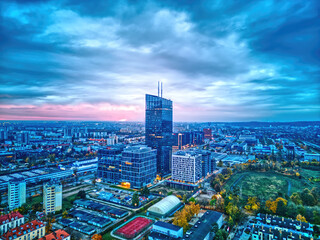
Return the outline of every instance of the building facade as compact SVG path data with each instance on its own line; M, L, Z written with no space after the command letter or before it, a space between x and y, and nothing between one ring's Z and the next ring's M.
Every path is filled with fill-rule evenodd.
M202 169L201 165L202 159L202 155L198 153L191 151L186 152L184 151L177 151L172 157L172 180L177 181L189 183L194 183L198 182L201 178L202 174Z
M43 207L46 214L52 213L58 211L60 211L62 208L62 187L61 183L49 182L47 183L45 183L43 187Z
M15 180L17 181L12 181L8 183L8 201L9 209L12 210L20 207L22 204L26 203L26 182L23 180Z
M24 224L14 228L10 230L1 236L1 239L6 240L27 240L38 239L42 238L45 234L45 224L38 220L34 220L32 221Z
M130 183L130 187L136 188L140 188L148 184L153 182L156 177L156 158L157 150L151 148L143 145L136 146L130 146L124 149L122 153L121 162L121 177L123 182Z
M147 94L146 97L146 107L145 130L146 134L145 137L146 145L152 148L157 149L157 173L161 175L165 175L170 173L170 169L171 165L170 163L172 155L172 143L173 145L172 136L173 123L172 110L172 101L161 97Z
M0 216L0 235L2 235L10 230L10 229L15 228L19 226L24 224L25 222L24 216L18 212L11 212L11 213L4 215Z
M121 182L121 152L123 151L124 147L120 146L122 147L112 147L105 149L100 149L98 152L98 159L99 157L98 166L98 177L102 179L104 181L110 183L117 184Z

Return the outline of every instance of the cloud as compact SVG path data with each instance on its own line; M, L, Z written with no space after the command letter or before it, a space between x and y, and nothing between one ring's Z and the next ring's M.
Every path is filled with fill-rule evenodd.
M178 121L214 121L279 120L285 121L300 120L320 120L319 45L319 22L316 10L318 5L317 1L247 1L243 2L225 1L137 1L133 2L121 1L83 1L63 0L59 1L3 1L2 6L2 17L0 37L3 41L0 59L0 105L12 107L1 113L1 117L6 119L41 118L63 118L66 109L71 109L68 113L68 119L90 119L109 120L118 119L143 120L144 93L156 93L157 81L163 80L165 89L164 96L172 99L175 105L174 118ZM110 114L102 114L102 109L87 106L127 106L134 111L128 111L118 107L114 118L109 108ZM26 103L33 108L26 107Z

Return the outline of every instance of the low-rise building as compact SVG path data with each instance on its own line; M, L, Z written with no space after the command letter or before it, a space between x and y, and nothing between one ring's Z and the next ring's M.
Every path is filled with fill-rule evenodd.
M153 226L151 232L148 237L149 240L164 240L162 239L168 240L172 240L181 239L183 236L183 228L172 224L160 221L157 221Z
M217 224L219 229L220 229L223 224L223 214L215 211L206 211L202 216L195 224L191 229L186 232L185 237L190 239L203 240L212 240L215 234L211 231L214 224Z
M25 240L37 239L42 238L45 234L45 224L38 220L34 220L32 221L24 224L10 230L2 235L1 238L3 240Z
M55 231L49 234L48 234L41 238L38 239L40 240L70 240L71 238L70 234L69 234L65 231L61 229L59 229Z
M25 220L23 215L18 212L11 212L11 213L4 215L0 216L0 235L2 235L11 229L19 226L24 224Z

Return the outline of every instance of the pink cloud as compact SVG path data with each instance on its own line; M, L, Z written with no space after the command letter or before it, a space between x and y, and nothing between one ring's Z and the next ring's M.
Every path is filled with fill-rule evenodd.
M124 119L130 121L139 120L143 120L144 116L144 109L139 106L131 105L115 105L107 103L93 104L89 104L85 104L71 105L58 105L48 104L39 106L33 105L0 105L0 116L1 120L102 120L119 121Z

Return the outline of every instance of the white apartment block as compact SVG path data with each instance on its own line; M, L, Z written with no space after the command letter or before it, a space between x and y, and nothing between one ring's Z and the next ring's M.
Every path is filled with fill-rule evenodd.
M46 214L52 213L58 211L62 209L62 187L61 183L59 183L47 182L49 183L45 183L43 187L43 207Z
M194 183L198 182L201 178L202 169L201 166L202 157L201 155L191 151L186 152L182 151L177 151L179 152L174 153L172 157L172 180L189 183Z
M26 203L26 182L24 181L13 181L8 183L8 201L9 209L12 210L18 208L23 204Z

